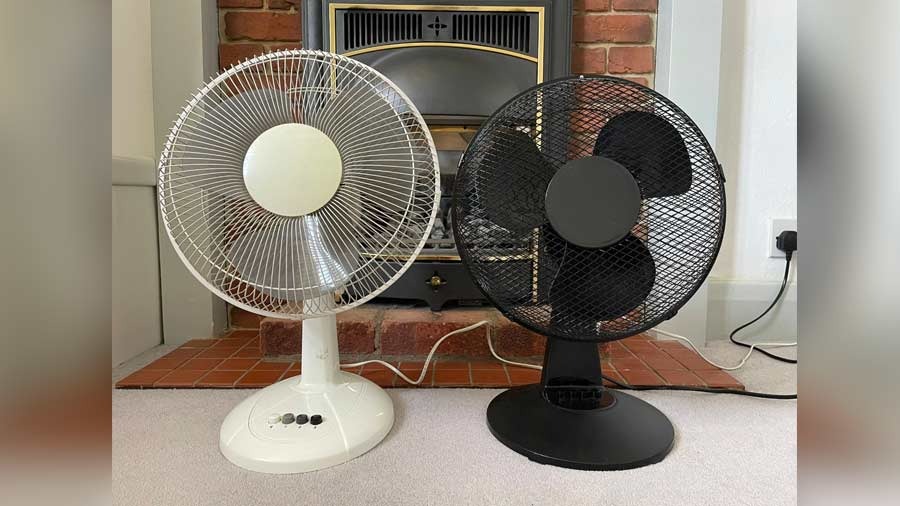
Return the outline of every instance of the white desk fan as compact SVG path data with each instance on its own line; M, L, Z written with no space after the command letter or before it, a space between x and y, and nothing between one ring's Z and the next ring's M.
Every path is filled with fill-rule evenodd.
M335 314L371 300L402 275L420 251L434 222L440 197L436 149L422 117L402 91L375 70L355 60L320 51L292 50L252 58L219 74L197 92L177 118L160 158L158 194L164 225L177 252L194 277L230 304L266 316L303 320L301 375L262 389L243 401L226 417L220 432L220 450L235 465L258 472L289 473L312 471L345 462L371 449L387 435L394 421L391 399L380 387L362 377L340 371Z

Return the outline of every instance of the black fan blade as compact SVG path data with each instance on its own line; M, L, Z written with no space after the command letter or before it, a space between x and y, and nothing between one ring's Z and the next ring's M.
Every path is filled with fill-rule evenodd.
M684 140L676 128L663 118L651 113L639 111L629 111L616 116L608 121L598 134L593 154L613 159L629 169L637 181L644 198L671 196L686 193L691 188L692 174L690 157Z
M492 144L484 158L484 163L499 170L484 170L480 172L476 187L481 201L489 218L498 225L512 231L527 231L548 222L544 209L544 200L547 187L555 172L555 168L544 157L533 140L526 132L510 129L499 132L492 140Z
M557 274L550 279L546 296L552 305L555 325L570 325L573 331L578 329L593 334L599 321L613 320L631 312L644 302L654 286L656 275L655 261L643 241L629 233L624 239L606 248L596 249L583 248L567 243L561 239L548 241L544 250L551 258L550 264L556 264ZM544 227L546 232L554 234L548 227Z

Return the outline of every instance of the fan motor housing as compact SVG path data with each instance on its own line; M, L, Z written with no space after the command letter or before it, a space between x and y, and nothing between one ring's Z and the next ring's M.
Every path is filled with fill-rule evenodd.
M612 159L596 156L590 156L568 162L555 173L546 190L545 207L547 216L555 231L572 244L587 248L601 248L618 242L631 231L638 219L641 207L641 197L640 190L631 173L623 166Z
M266 130L253 141L244 157L243 168L244 181L252 198L266 210L284 216L300 216L309 214L321 208L335 195L342 178L342 165L340 153L332 140L322 131L309 125L298 123L285 123Z

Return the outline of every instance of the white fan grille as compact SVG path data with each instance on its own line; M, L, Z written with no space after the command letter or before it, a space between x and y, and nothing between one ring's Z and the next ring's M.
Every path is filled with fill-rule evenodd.
M439 175L435 147L424 121L409 99L388 79L360 62L324 51L290 50L252 58L216 76L191 99L174 124L160 160L158 194L164 224L175 249L193 274L209 289L232 304L263 315L300 319L335 313L363 303L384 290L408 268L429 235L439 203ZM325 132L338 148L344 169L337 193L320 209L304 216L290 217L271 213L254 201L243 182L243 158L251 143L268 128L287 123L304 123Z

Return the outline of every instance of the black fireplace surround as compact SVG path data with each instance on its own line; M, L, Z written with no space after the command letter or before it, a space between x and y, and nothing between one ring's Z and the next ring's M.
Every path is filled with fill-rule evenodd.
M470 303L484 299L461 264L453 241L449 210L453 194L453 185L459 159L481 123L510 98L536 84L570 74L572 0L485 0L468 2L456 0L335 2L328 0L303 0L303 44L305 48L324 50L348 56L372 66L397 84L410 98L425 118L438 148L442 193L441 208L429 241L409 270L382 294L382 298L426 301L433 310L439 310L448 302Z

